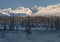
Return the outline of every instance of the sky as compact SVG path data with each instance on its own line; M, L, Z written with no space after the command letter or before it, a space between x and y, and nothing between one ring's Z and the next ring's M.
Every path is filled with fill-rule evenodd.
M16 8L20 6L29 7L29 8L35 6L45 6L57 4L60 4L60 0L0 0L0 9L11 8Z

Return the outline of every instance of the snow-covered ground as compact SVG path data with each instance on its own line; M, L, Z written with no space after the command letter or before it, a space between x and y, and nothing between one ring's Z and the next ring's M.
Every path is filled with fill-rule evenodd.
M0 32L0 42L60 42L60 32L54 31L31 31L31 34L28 34L24 31L19 31L15 32Z
M46 26L42 25L39 27L40 26L36 27L38 26L32 27L31 28L31 33L30 34L23 30L25 30L25 27L23 27L20 25L19 24L18 29L18 31L7 31L3 32L5 31L0 31L0 42L60 42L60 31L54 31L56 30L50 31L51 26L50 28L50 26ZM16 30L18 28L15 26L14 25L14 30ZM0 26L0 29L4 27L2 26L4 25ZM8 24L7 27L8 28L9 28ZM48 30L45 29L48 28ZM53 29L54 29L54 28L53 27Z

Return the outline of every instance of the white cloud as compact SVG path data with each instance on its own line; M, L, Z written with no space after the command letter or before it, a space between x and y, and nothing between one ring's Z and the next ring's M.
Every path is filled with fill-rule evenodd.
M19 7L15 9L10 8L6 9L0 9L0 13L4 14L8 14L12 13L16 14L20 13L24 14L23 13L25 14L37 16L35 15L60 15L60 4L55 4L57 5L50 5L45 7L41 7L35 6L30 9L31 8ZM32 10L31 11L31 9L32 9ZM35 12L34 13L34 11L35 11Z

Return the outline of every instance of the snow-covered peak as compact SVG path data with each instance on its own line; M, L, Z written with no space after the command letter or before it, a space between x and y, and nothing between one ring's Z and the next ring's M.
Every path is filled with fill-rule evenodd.
M12 13L16 15L21 14L25 14L31 16L38 16L36 15L40 16L53 15L60 16L60 4L55 4L57 5L51 5L44 7L35 6L31 8L22 7L21 5L21 7L17 7L16 9L9 8L5 9L0 9L0 13L2 14L9 15ZM57 15L57 13L58 13L58 14Z

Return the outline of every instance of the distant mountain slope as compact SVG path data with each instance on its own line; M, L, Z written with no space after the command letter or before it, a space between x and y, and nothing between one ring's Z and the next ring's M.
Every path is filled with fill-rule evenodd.
M4 14L0 13L0 16L6 16L8 15Z
M10 16L19 16L17 17L22 16L29 16L27 14L23 14L19 13L18 14L10 13Z

